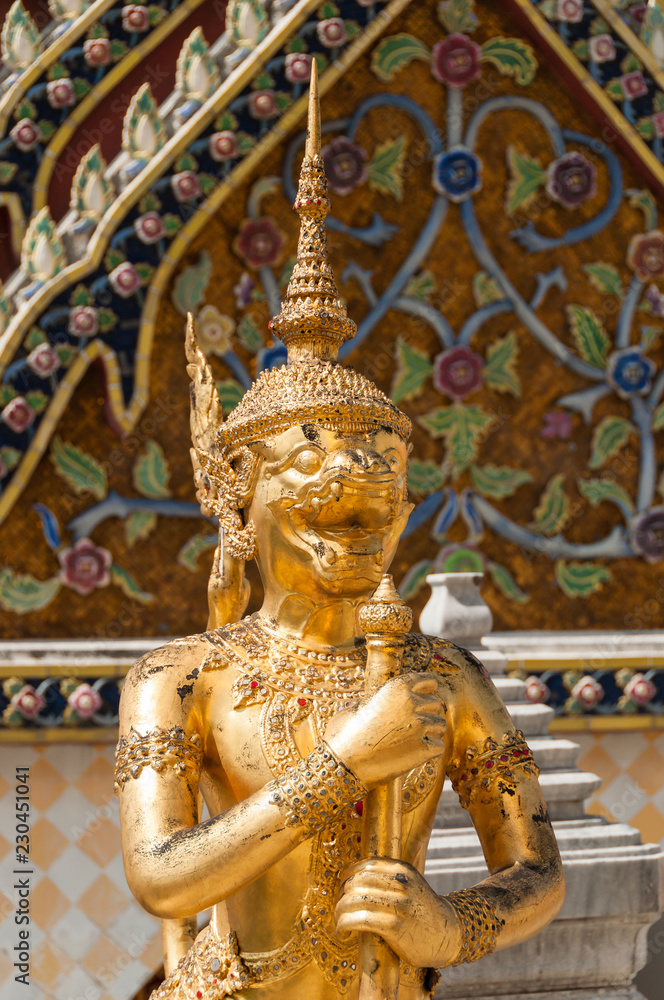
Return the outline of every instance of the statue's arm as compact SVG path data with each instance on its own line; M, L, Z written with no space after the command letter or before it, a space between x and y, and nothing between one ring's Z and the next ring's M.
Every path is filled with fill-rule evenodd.
M523 736L516 729L492 682L479 667L468 663L455 683L456 696L448 697L448 732L452 738L448 774L478 833L490 876L468 893L452 899L458 912L475 909L475 917L496 915L496 932L492 948L498 950L519 942L537 933L556 916L564 900L564 878L559 851L537 777L538 772Z
M192 683L190 647L167 646L144 657L131 670L123 691L120 713L120 749L116 764L125 872L130 889L145 909L162 918L188 917L215 904L253 880L313 833L316 825L311 810L305 815L298 801L297 790L284 781L270 782L262 789L205 822L198 823L197 800L200 767L205 749L205 727L195 700L183 693ZM351 802L361 796L351 774L340 764L315 752L306 760L316 774L323 770L335 779L334 792L339 804L345 794ZM142 738L136 760L142 762L139 767L130 759L132 731ZM328 821L325 803L316 812L320 824ZM147 740L157 727L162 734Z
M516 729L492 682L483 674L481 666L463 650L448 649L444 658L449 661L435 668L440 696L447 708L446 769L479 834L490 876L473 888L439 897L411 864L381 858L365 860L350 868L336 912L339 932L372 932L381 935L407 964L423 967L442 967L475 960L492 951L507 947L534 935L553 919L564 901L564 878L558 849L528 749Z

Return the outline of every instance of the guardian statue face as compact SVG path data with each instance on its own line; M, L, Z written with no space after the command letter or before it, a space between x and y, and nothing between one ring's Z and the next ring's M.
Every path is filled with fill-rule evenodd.
M391 561L412 505L407 503L407 451L405 443L393 430L375 429L364 433L339 431L306 423L286 430L260 448L261 459L252 499L243 514L255 527L258 565L265 584L275 577L283 587L312 595L343 594L351 599L373 592Z

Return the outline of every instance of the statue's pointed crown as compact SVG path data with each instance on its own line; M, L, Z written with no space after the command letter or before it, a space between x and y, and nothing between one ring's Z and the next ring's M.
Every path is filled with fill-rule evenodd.
M318 424L339 431L367 432L381 427L395 431L407 442L411 431L411 421L371 381L353 370L336 363L340 347L354 336L357 328L340 297L328 256L325 222L330 206L324 163L321 153L321 124L316 61L312 60L307 136L297 195L294 207L301 219L296 261L280 312L269 324L270 331L286 345L287 366L263 372L221 426L218 437L220 446L228 453L299 424Z
M307 136L297 196L293 207L300 217L301 225L296 260L280 313L271 321L270 329L287 346L289 363L314 357L324 360L336 360L340 346L355 335L357 326L347 315L346 307L340 298L333 272L328 259L325 219L330 210L324 163L321 153L321 124L316 61L312 59Z

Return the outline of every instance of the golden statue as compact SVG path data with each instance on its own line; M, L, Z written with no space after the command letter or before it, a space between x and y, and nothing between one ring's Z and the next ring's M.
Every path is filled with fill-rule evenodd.
M192 454L201 509L219 516L221 543L212 577L209 632L175 641L146 655L131 668L123 693L116 770L127 881L140 904L163 920L166 979L152 1000L211 1000L232 995L253 1000L421 1000L432 993L439 968L475 960L535 934L555 916L565 896L561 862L529 749L478 660L449 642L409 632L412 617L386 574L411 507L407 501L408 418L365 377L336 363L340 345L354 335L327 259L325 220L329 207L320 143L320 120L314 61L307 141L295 208L302 222L296 263L281 312L270 327L288 348L288 365L262 374L224 422L211 372L188 324L187 350L192 387ZM439 798L446 775L475 824L491 875L476 887L439 897L421 875ZM248 596L243 569L255 557L266 592L261 611L241 620ZM196 913L212 907L211 921L194 940ZM210 818L200 819L203 799Z

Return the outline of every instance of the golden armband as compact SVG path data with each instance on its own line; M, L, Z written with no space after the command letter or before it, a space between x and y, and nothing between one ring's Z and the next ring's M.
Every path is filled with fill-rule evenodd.
M482 790L490 792L495 788L499 791L514 790L516 786L515 778L518 772L539 776L539 770L533 759L532 753L525 740L523 732L518 731L504 734L500 743L492 738L487 738L480 749L473 747L467 748L462 761L452 761L447 773L463 807L467 808Z
M189 737L181 727L177 726L167 731L157 727L143 737L132 728L128 737L122 737L117 745L115 760L115 792L119 792L130 778L138 778L145 767L150 767L158 773L170 768L182 776L192 775L196 780L200 773L202 756L201 739L198 734Z
M443 898L453 907L459 923L462 938L460 950L451 965L474 962L495 950L497 937L501 927L501 922L497 915L495 906L481 888L472 888L451 893Z
M330 748L323 741L307 757L266 786L271 793L270 802L280 807L286 815L286 825L291 826L301 825L311 832L316 832L328 825L343 808L353 805L366 794L366 790L344 764L336 758Z

